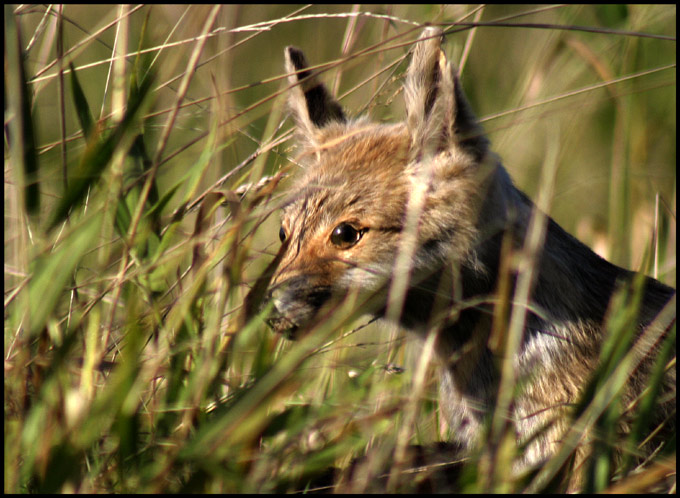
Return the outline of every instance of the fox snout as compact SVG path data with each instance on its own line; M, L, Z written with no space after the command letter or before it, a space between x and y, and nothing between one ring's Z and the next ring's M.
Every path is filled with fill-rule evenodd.
M267 321L268 325L276 332L284 335L287 339L294 340L299 337L299 332L309 324L321 308L332 297L330 286L312 286L308 277L302 275L289 278L280 283L275 285L270 290L267 297L274 307Z

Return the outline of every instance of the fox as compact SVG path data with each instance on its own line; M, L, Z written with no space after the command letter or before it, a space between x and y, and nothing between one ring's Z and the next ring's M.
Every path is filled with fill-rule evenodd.
M531 199L516 187L490 143L465 96L457 72L443 51L444 30L427 26L414 45L403 88L406 116L402 123L376 123L365 117L351 119L309 65L301 49L291 46L284 48L285 66L290 82L288 105L295 122L300 152L297 161L304 167L281 210L280 248L266 298L272 305L268 323L273 330L295 340L312 328L326 308L353 293L365 296L366 313L394 323L422 340L436 333L434 352L438 365L439 405L455 442L468 450L479 444L485 425L498 397L499 367L498 348L493 345L499 315L496 302L513 303L518 269L507 270L507 254L520 252L525 246L531 220L537 209ZM524 445L523 463L536 466L554 454L568 428L567 408L576 405L600 358L610 302L619 287L634 280L636 273L609 263L546 216L543 241L535 253L534 273L519 344L511 363L524 383L512 402L510 416L518 443ZM634 344L641 357L627 384L624 400L631 403L643 390L661 343L675 322L675 289L644 275L640 311L633 324L637 338L650 328L655 334ZM666 396L655 421L675 430L675 367L666 370L662 386Z

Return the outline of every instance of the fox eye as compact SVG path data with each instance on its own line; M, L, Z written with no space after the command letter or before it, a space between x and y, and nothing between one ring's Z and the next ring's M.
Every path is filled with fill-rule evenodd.
M280 227L279 234L279 238L282 243L285 241L286 237L286 233L283 227Z
M333 231L330 238L331 242L336 246L342 249L347 249L358 243L366 229L357 229L348 223L340 223Z

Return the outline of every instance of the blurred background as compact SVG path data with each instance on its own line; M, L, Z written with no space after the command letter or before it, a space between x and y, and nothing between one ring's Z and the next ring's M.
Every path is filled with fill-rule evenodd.
M393 418L412 387L406 351L393 328L357 323L346 338L281 367L289 345L256 319L243 303L279 248L277 208L297 167L285 105L288 82L282 62L285 45L299 46L352 117L367 115L379 123L404 120L402 87L410 48L428 22L447 30L445 50L459 70L466 95L517 186L536 200L547 161L557 161L557 176L546 208L559 224L613 263L650 274L675 287L676 279L676 5L305 5L167 5L5 5L5 166L4 170L5 334L5 492L283 491L310 467L344 463L395 429ZM422 416L414 426L417 441L447 440L431 386ZM271 190L253 187L265 177Z
M283 73L282 48L290 43L303 49L312 64L332 64L323 77L352 115L367 114L380 122L403 119L401 88L405 63L403 58L424 23L486 22L529 23L537 26L449 27L446 52L457 64L465 54L462 80L466 93L516 184L534 199L551 135L558 144L558 173L551 213L561 225L619 265L639 267L643 250L652 234L656 194L661 195L661 212L675 212L675 41L675 6L463 6L290 6L230 5L221 7L186 95L185 103L170 134L167 153L185 149L161 167L157 178L161 189L183 173L183 166L196 160L202 149L201 139L186 147L217 120L222 141L231 141L205 175L206 187L258 149L272 112L280 120L285 100L279 96L258 104L287 86ZM181 76L210 8L202 6L161 5L136 8L129 14L128 60L130 65L138 47L146 52L159 76L154 94L154 111L167 110L175 98ZM40 6L19 8L21 27L28 46L27 69L38 114L37 139L40 150L41 187L46 198L59 195L60 132L55 65L55 19ZM110 57L115 42L118 7L92 5L65 7L64 43L96 118L110 113ZM74 136L80 130L74 111L67 106L65 117L67 149L73 158L85 144ZM267 155L266 173L275 172L284 159L277 153ZM166 116L147 119L146 133L157 133ZM554 25L589 26L597 32L557 29ZM608 30L628 31L661 38L612 33ZM147 15L150 21L140 39Z

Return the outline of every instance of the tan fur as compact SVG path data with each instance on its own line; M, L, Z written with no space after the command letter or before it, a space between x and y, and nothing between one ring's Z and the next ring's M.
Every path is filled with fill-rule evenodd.
M442 31L428 27L415 47L404 88L407 115L405 123L381 126L364 119L349 121L340 107L308 67L301 50L286 47L286 65L292 83L290 107L298 125L301 159L307 168L293 189L282 215L282 231L288 245L272 282L270 296L276 308L270 322L274 329L291 337L310 327L322 306L357 290L373 298L367 312L396 320L405 328L423 337L434 326L438 331L437 353L441 362L440 405L458 441L469 447L477 443L486 416L495 403L498 374L489 340L493 325L492 304L464 305L478 298L490 303L498 288L502 240L508 239L514 249L522 248L534 205L515 187L497 157L488 150L488 143L463 94L457 78L441 47ZM525 389L514 401L512 416L519 443L529 440L547 421L558 421L528 446L524 459L529 466L542 462L554 452L567 428L564 415L577 400L598 360L608 302L619 281L631 279L632 274L603 260L549 219L546 239L537 264L537 275L531 296L532 306L542 313L527 312L523 341L514 364ZM637 328L641 332L674 297L674 290L648 278ZM653 359L647 360L635 371L625 400L632 400L641 390ZM674 389L674 369L668 374L666 389ZM445 317L455 308L452 320Z

